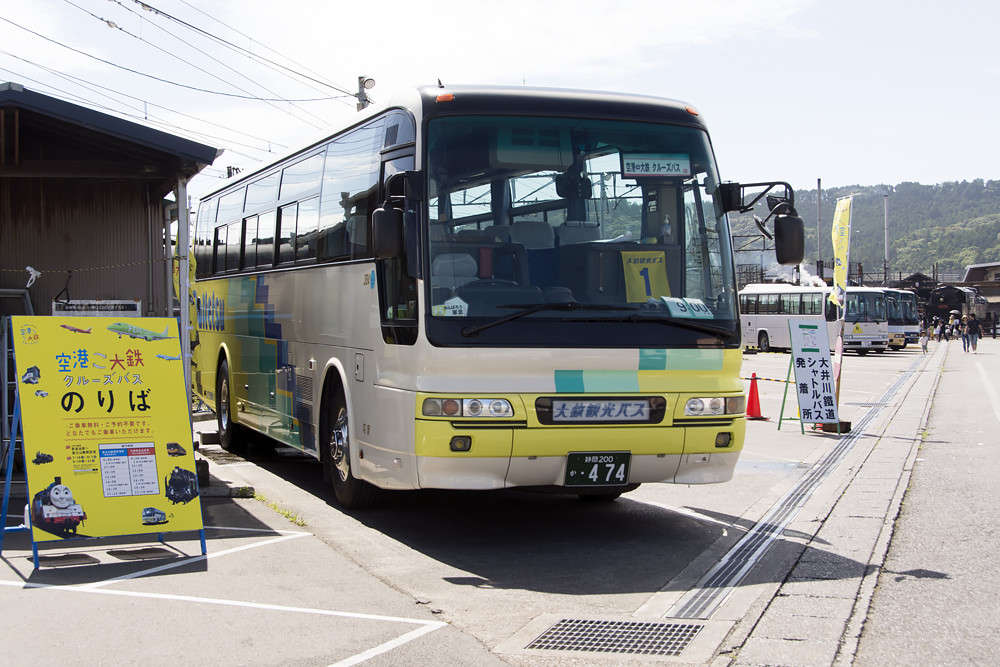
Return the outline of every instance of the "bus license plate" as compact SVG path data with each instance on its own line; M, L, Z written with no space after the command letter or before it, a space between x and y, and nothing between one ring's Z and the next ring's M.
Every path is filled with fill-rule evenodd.
M565 486L616 486L625 485L628 481L630 458L630 452L590 452L586 453L568 453L565 482Z

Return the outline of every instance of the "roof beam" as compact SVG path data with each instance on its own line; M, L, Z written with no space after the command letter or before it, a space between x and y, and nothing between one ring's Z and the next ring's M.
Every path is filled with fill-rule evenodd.
M6 164L0 165L0 177L15 178L55 177L62 178L91 178L145 180L161 180L168 176L159 165L134 163L125 163L117 161L69 160L22 160L19 166L13 167Z

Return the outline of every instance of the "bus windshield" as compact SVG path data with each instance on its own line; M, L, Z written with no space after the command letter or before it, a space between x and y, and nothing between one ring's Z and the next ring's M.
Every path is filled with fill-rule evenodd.
M886 302L883 294L875 292L848 292L846 307L845 320L849 322L877 322L886 321Z
M900 302L901 313L903 324L914 325L919 324L919 315L915 293L907 292L901 295Z
M428 204L429 315L434 318L461 318L468 326L502 318L530 308L531 312L503 326L516 327L541 320L621 322L624 329L646 320L698 323L724 331L736 331L735 290L727 219L714 203L717 174L707 134L699 129L650 123L541 117L475 117L442 117L429 122L427 149ZM661 330L668 341L673 327Z

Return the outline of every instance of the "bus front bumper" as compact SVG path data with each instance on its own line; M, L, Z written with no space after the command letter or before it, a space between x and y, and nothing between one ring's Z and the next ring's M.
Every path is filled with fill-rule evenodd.
M731 479L745 437L745 418L728 416L703 425L612 427L518 426L513 428L483 427L439 421L416 420L416 463L420 488L473 489L494 489L523 486L566 486L568 453L629 452L628 483L667 482L694 484L725 482ZM455 436L471 437L470 450L462 452L451 451L450 443ZM728 434L728 445L716 446L721 434ZM596 488L572 486L570 490Z

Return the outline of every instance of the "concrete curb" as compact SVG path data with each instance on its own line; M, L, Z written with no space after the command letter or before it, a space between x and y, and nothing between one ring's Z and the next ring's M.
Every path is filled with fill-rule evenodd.
M199 490L202 497L211 497L216 498L220 497L237 498L251 498L255 497L255 490L253 486L237 485L230 486L223 482L219 482L216 484L211 484Z

